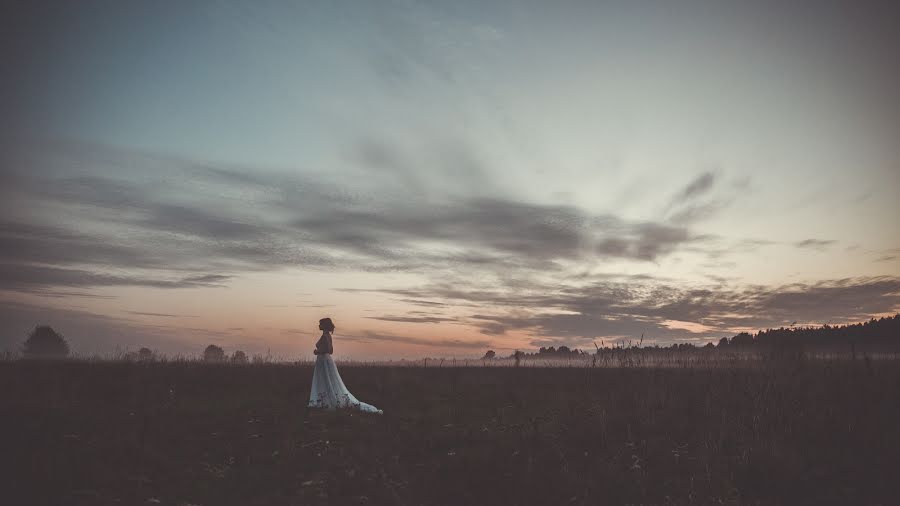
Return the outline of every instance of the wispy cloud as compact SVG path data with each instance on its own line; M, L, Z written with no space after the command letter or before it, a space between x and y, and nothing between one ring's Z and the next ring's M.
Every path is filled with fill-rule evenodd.
M457 318L452 318L437 316L380 316L376 317L365 317L369 319L392 322L409 323L435 323L456 322Z
M708 171L700 174L672 197L665 209L668 222L680 225L688 225L711 217L726 207L725 201L713 199L711 194L718 178L715 173Z
M4 282L4 289L30 292L38 289L50 287L90 287L113 286L140 286L156 288L180 288L222 286L231 276L209 274L166 279L160 278L145 277L139 274L116 274L86 270L23 264L8 264L0 264L0 277Z
M151 312L133 311L126 311L127 314L142 316L160 317L167 318L198 318L198 315L184 315L180 314L158 313Z
M678 205L697 198L705 194L711 190L715 182L716 178L715 174L711 172L704 172L698 176L684 187L680 192L675 195L670 203L670 207Z
M381 181L376 174L367 184L374 185L368 197L359 197L328 180L262 170L242 170L96 146L47 146L48 159L35 154L7 176L1 193L9 202L27 200L34 211L29 213L9 212L0 227L0 268L12 288L134 285L162 288L221 285L237 273L297 266L323 269L372 271L415 270L422 272L453 267L487 270L553 270L558 261L617 259L653 262L683 247L706 240L682 226L646 221L633 221L609 214L594 215L574 206L542 204L478 195L444 195L427 201L412 195L399 199L391 192L393 175ZM367 148L367 163L393 166L403 162L385 148ZM697 195L708 183L704 180L689 186L684 195ZM47 164L48 170L29 171L29 164ZM479 168L471 168L471 178L477 178Z
M434 284L415 289L390 289L380 291L385 294L403 297L428 297L456 305L460 303L492 308L493 313L472 313L466 320L487 335L501 335L511 331L523 331L545 339L553 338L564 344L582 345L598 338L635 337L645 334L651 340L667 340L695 335L695 329L670 325L672 321L687 322L705 327L711 336L728 336L738 327L764 328L785 325L792 321L844 323L862 320L872 315L896 310L900 305L900 278L886 277L853 278L775 286L753 286L736 288L720 285L690 288L654 279L626 278L601 278L577 288L549 284L524 291L499 285L486 285L458 280L451 284Z
M491 346L491 342L487 340L470 340L420 337L399 336L392 334L387 334L369 331L365 331L357 335L345 336L341 336L342 339L354 340L364 342L384 341L401 343L411 345L444 348L467 349L483 349Z
M116 296L108 295L102 295L86 291L60 290L47 289L38 287L33 287L22 291L29 294L47 298L66 298L80 298L106 300L113 300L117 298Z
M798 248L808 249L812 249L820 251L823 251L829 247L837 243L837 240L827 240L810 238L793 243Z

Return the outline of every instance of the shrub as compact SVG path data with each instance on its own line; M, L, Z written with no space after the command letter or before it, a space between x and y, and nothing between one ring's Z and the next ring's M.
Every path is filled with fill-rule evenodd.
M138 352L137 359L140 361L151 361L154 359L154 355L153 351L148 348L142 346Z
M214 345L209 345L204 351L203 356L203 360L209 362L221 362L225 360L225 355L224 351L221 347Z
M62 336L49 326L36 326L32 332L30 332L23 346L23 353L26 358L64 358L68 357L70 350L67 342Z
M231 358L231 362L237 364L248 364L249 360L245 352L240 350L236 350L233 354Z

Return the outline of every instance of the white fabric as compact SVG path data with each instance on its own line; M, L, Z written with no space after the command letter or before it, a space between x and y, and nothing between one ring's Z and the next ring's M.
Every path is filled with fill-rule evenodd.
M331 354L319 354L317 357L313 377L309 403L309 407L323 408L331 410L339 408L349 408L358 409L365 412L382 414L384 412L369 404L361 402L352 395L343 383Z

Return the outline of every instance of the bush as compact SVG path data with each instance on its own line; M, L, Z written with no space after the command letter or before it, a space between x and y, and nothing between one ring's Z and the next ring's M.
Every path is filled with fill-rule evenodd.
M34 330L30 333L23 346L23 353L26 358L64 358L68 357L70 350L67 342L63 337L49 326L36 326Z
M224 351L221 347L214 345L209 345L204 351L203 356L203 360L209 362L223 362L225 359L225 355Z
M153 351L148 348L142 346L138 352L137 359L140 361L151 361L154 359L154 355Z
M231 362L237 364L248 364L249 360L245 352L240 350L236 350L233 354L231 358Z

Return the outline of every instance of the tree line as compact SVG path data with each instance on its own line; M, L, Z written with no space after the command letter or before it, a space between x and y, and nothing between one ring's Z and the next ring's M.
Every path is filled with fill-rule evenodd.
M829 324L817 327L792 325L775 329L765 329L754 333L742 332L732 337L722 337L717 344L709 342L701 346L690 343L674 343L668 346L652 345L643 347L643 335L639 341L617 342L614 347L596 346L595 354L614 353L618 350L634 349L680 351L725 349L732 350L756 350L763 351L801 349L814 350L838 350L854 352L858 350L889 351L900 351L900 313L893 316L883 317L859 323L833 326ZM541 347L535 352L516 351L507 357L518 360L529 358L569 358L591 354L583 350L562 345L558 347ZM492 359L497 356L493 350L489 350L482 359Z
M762 330L754 334L743 332L730 338L721 338L717 347L726 348L769 348L791 346L809 348L842 349L859 347L875 349L894 350L900 348L900 313L893 316L879 318L860 323L834 326L826 324L820 327L801 327L793 326Z

